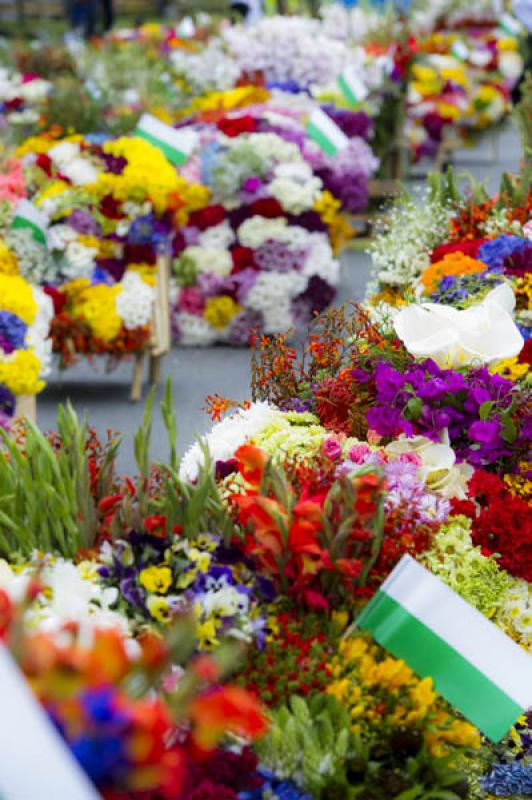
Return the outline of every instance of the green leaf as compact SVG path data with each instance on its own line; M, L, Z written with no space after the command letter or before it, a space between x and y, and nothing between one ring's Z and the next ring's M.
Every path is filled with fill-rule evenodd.
M404 410L405 417L409 420L413 421L417 420L420 416L422 411L423 405L422 400L418 397L412 397L407 403Z
M502 438L506 443L511 444L515 442L517 438L517 429L513 419L509 416L506 415L501 418L502 428Z
M491 411L494 405L494 401L490 400L482 403L479 409L479 415L481 420L485 420L488 418Z

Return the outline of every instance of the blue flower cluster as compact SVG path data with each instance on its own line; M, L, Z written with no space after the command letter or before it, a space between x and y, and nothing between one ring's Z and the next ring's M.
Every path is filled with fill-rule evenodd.
M479 249L477 259L485 263L490 269L503 270L505 259L515 253L529 245L528 240L518 236L512 235L502 235L484 243Z
M25 340L28 327L24 321L18 316L7 311L0 311L0 347L7 355L15 350L26 348Z
M487 777L482 780L482 788L488 793L498 797L505 797L512 798L518 795L532 795L532 764L527 765L522 762L517 761L507 764L497 764L492 770Z
M273 773L266 770L260 769L259 773L264 780L263 784L260 788L250 791L243 791L238 794L239 800L279 800L312 800L311 795L302 791L292 781L279 778Z

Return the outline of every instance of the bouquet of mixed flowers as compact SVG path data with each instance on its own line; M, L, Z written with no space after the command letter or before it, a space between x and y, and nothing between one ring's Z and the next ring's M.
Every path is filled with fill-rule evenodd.
M509 112L511 92L523 70L523 60L519 50L519 35L508 31L495 21L488 27L474 27L456 31L439 30L419 43L419 52L412 69L412 76L408 89L408 136L416 158L435 155L445 129L449 127L456 136L468 142L474 134L498 123Z
M339 266L333 255L329 238L335 240L346 232L339 213L341 203L323 188L323 183L301 152L303 136L297 130L264 124L254 106L252 111L220 116L216 126L199 123L201 150L188 161L182 172L191 180L199 180L210 189L210 204L190 215L187 223L178 233L173 243L174 331L178 341L185 344L209 344L216 341L247 345L251 329L274 332L305 324L315 311L322 311L332 300L339 277Z
M256 770L257 761L248 748L237 742L251 742L266 729L266 719L260 705L242 688L224 684L225 674L239 653L229 648L207 657L192 658L195 634L192 620L185 615L175 624L172 639L165 640L147 631L136 641L126 640L119 629L111 624L89 630L77 620L69 619L55 629L35 628L26 620L44 590L39 571L35 571L16 603L4 590L0 590L2 644L11 647L39 702L71 753L103 798L190 798L192 785L201 790L199 775L210 765L235 762L234 783L243 788L254 788L263 782ZM226 751L227 739L233 739L235 750Z
M35 205L47 218L47 250L35 243L26 229L10 233L23 275L33 283L41 285L53 300L55 309L52 331L54 350L60 354L64 366L80 355L108 354L114 358L146 348L150 338L158 254L169 252L178 227L186 222L189 214L206 204L208 193L203 187L188 184L157 147L138 137L98 140L76 136L57 140L48 135L29 139L19 151L27 176L29 193Z
M0 239L0 427L7 427L15 412L17 396L34 395L43 390L45 384L43 378L49 372L51 355L51 342L48 338L49 326L54 313L51 301L41 289L28 283L20 272L17 257L8 240Z
M470 339L466 362L479 357L485 360L503 360L509 357L505 350L516 335L511 319L514 314L521 335L528 339L530 334L530 267L527 256L532 250L529 237L532 200L527 173L519 182L504 178L497 199L489 197L483 189L474 188L468 200L460 198L450 173L440 181L434 179L423 206L417 206L407 197L392 211L389 221L372 247L375 279L368 290L369 303L378 313L385 314L394 306L417 300L421 303L419 336L422 340L429 330L447 330L441 314L449 314L447 326L457 324L454 333L455 342L460 339L460 327L466 338L477 330L481 315L486 314L483 340L477 342L476 349ZM422 345L424 355L431 355L437 352ZM438 324L433 314L440 315ZM430 328L424 329L424 319Z

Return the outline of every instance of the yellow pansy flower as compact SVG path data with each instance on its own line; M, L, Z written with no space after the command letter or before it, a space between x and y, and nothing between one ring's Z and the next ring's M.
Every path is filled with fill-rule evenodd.
M165 594L169 589L172 583L172 572L170 568L165 566L152 566L142 570L139 574L139 581L146 590L153 593Z

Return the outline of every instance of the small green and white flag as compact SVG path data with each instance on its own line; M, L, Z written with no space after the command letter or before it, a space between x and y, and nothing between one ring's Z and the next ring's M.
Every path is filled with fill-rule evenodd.
M47 240L48 219L46 215L42 212L32 203L27 200L23 199L17 205L14 216L11 223L11 230L26 229L30 230L34 240L39 243L46 246Z
M490 739L497 742L505 735L523 712L532 706L532 657L471 605L409 556L404 556L356 620L359 627L372 633L376 641L398 658L403 659L419 676L432 678L437 691Z
M506 34L510 36L519 36L522 31L522 27L519 21L509 13L506 12L501 15L498 26L501 31Z
M322 109L316 106L311 113L308 119L306 127L307 134L314 139L326 155L333 156L348 146L349 141L346 135Z
M139 121L134 135L143 138L161 150L169 161L178 166L184 164L190 156L198 141L198 134L189 128L175 129L149 114L144 114Z
M470 55L468 47L460 40L455 40L451 48L451 52L454 57L461 61L465 61Z
M369 92L368 88L361 79L356 68L352 65L348 65L339 75L337 79L339 87L347 102L354 105L363 101L368 96Z

